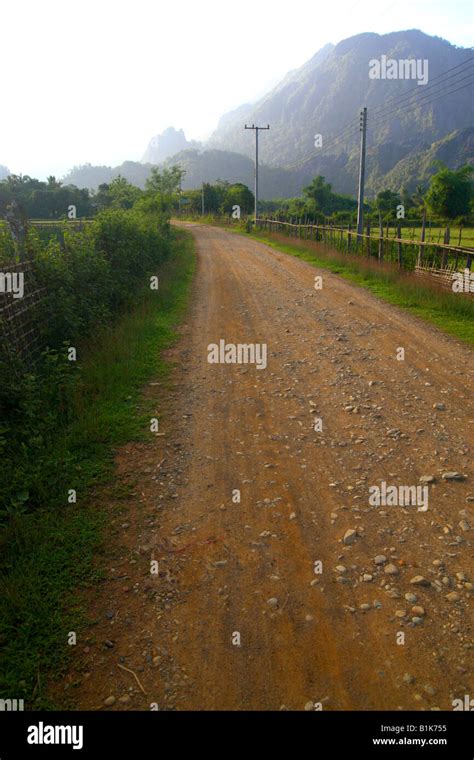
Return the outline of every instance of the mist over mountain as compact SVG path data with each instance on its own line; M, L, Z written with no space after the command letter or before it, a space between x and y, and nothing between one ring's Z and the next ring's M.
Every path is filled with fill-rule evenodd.
M179 163L186 171L183 187L188 188L219 179L253 185L255 133L244 130L245 123L272 127L260 135L260 189L262 198L296 196L316 174L323 174L337 192L356 195L359 164L359 111L366 105L368 109L366 188L369 195L387 187L396 190L426 182L434 171L433 161L438 158L454 169L472 159L474 138L473 85L468 85L469 69L461 66L472 56L471 50L454 46L444 39L430 36L416 29L387 34L363 33L334 44L327 44L301 67L288 73L276 87L253 104L247 103L222 116L215 131L204 145L186 139L184 132L171 127L151 140L141 162L126 162L119 167L78 167L68 174L67 181L82 187L96 187L120 174L142 188L153 164ZM427 61L428 82L425 86L412 79L374 79L369 77L370 61L386 59ZM322 148L315 148L315 134L322 135Z
M99 166L95 166L88 164L73 167L62 179L63 184L68 185L74 185L79 188L87 188L91 190L97 190L100 184L109 183L116 177L121 176L125 178L134 185L143 189L150 172L153 165L134 161L126 161L116 167L112 167L104 165Z
M0 164L0 181L3 180L10 175L11 172L10 171L6 166Z
M254 161L250 158L235 152L215 150L188 150L174 156L167 161L165 165L179 164L186 172L182 185L183 189L199 188L202 182L208 182L212 184L219 180L227 180L231 183L242 183L253 189L255 168ZM287 198L300 194L301 186L309 183L313 176L310 169L297 172L284 168L259 164L259 190L261 199L269 199L278 197Z
M177 130L173 127L169 127L162 133L152 138L148 146L142 159L142 163L158 164L164 161L168 158L180 152L189 148L200 148L200 143L193 141L188 141L183 130Z

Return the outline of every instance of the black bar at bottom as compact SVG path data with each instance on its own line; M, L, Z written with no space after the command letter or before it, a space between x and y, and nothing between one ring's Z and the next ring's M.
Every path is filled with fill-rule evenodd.
M0 760L22 760L26 757L50 758L116 758L129 757L133 759L166 757L187 752L193 757L199 752L205 756L224 758L238 754L245 760L249 753L261 752L266 759L272 750L280 754L288 748L294 758L306 753L310 759L355 756L381 758L452 758L456 760L473 760L473 714L466 712L241 712L151 712L0 712Z

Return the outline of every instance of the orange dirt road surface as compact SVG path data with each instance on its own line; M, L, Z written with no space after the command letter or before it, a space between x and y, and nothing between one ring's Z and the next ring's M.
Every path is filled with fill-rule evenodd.
M75 646L69 672L55 694L73 709L150 710L407 710L452 709L452 700L474 692L472 680L472 617L469 610L474 578L472 555L474 492L472 453L474 423L472 350L344 280L249 238L199 224L186 224L197 242L198 263L190 305L177 345L168 355L174 366L171 384L150 383L144 394L155 400L161 431L146 443L130 443L117 453L117 483L133 488L132 496L98 505L110 515L105 548L97 563L105 569L105 580L85 593L91 624ZM267 344L267 365L208 363L208 346L222 339L228 344ZM425 487L429 495L427 512L411 504L371 505L370 486ZM316 275L322 276L322 290L314 287ZM405 349L404 361L396 359L399 347Z

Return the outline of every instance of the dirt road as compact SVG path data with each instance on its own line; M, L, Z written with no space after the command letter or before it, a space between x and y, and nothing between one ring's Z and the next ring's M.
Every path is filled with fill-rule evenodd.
M108 505L111 526L105 561L107 578L88 600L93 625L87 640L79 642L65 687L76 708L89 709L224 709L237 710L370 709L452 709L452 699L474 693L472 681L472 619L468 608L473 579L472 550L474 494L472 455L474 417L472 352L461 344L341 279L249 239L214 228L192 225L199 258L190 310L180 340L170 357L176 364L172 389L153 382L146 392L160 411L160 433L148 444L129 444L117 455L118 483L134 485L134 497ZM421 477L430 475L428 511L417 505L370 505L370 486L420 486ZM208 346L222 339L228 344L267 344L267 365L208 363ZM316 275L322 275L322 290L314 289Z

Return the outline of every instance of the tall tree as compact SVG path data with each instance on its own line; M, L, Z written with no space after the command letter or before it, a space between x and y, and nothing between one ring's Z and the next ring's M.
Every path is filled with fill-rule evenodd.
M439 168L432 178L426 198L426 202L431 212L437 216L446 219L452 219L469 213L472 191L471 177L474 167L467 165L453 171L439 163Z

